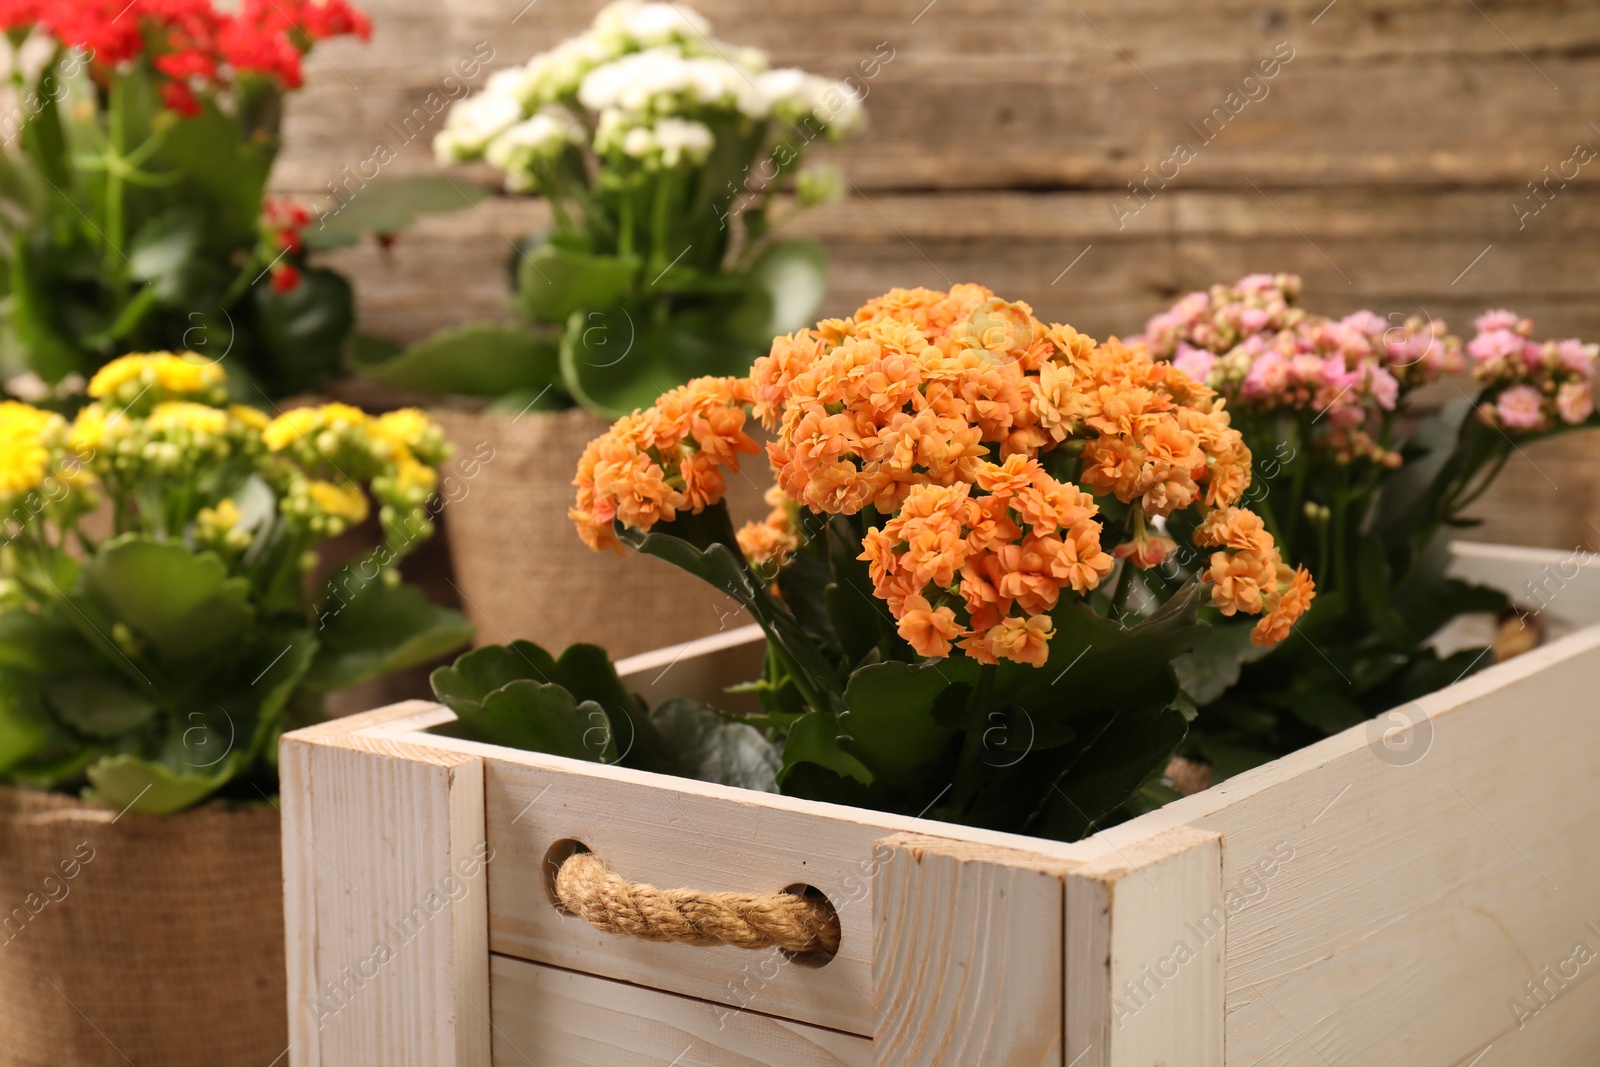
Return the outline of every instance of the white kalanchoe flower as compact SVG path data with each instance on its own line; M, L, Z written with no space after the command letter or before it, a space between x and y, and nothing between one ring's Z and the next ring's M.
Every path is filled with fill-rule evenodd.
M551 50L534 57L525 68L529 84L527 103L530 109L574 95L590 71L617 58L624 50L611 47L592 35L586 34L563 42Z
M793 124L799 124L811 119L828 130L830 137L839 138L861 126L864 113L861 95L846 83L825 78L790 67L762 73L757 80L760 89L770 99L773 114L783 121Z
M617 55L633 51L667 45L679 45L686 54L714 54L725 50L727 46L711 38L711 24L701 15L681 3L650 2L646 3L635 0L620 0L605 7L596 17L589 32Z
M480 157L493 139L523 119L524 113L522 106L514 97L484 92L460 101L451 109L444 128L435 138L433 144L435 156L442 163L466 162Z
M508 98L517 101L524 114L537 107L531 100L536 86L526 67L520 66L497 70L488 77L480 96L492 96Z
M637 114L648 114L660 98L675 98L686 91L690 84L690 72L681 53L671 48L656 48L630 54L591 70L584 78L578 92L578 99L583 106L594 112L616 107Z
M532 170L537 164L556 158L571 144L581 144L586 138L586 131L571 113L559 105L546 105L532 117L508 129L492 141L485 152L485 159L493 166L506 172L508 177L508 187L514 192L528 191L536 187Z
M654 129L654 136L660 151L660 165L668 169L675 168L685 161L695 165L704 162L714 145L714 137L711 130L702 123L667 117L658 121Z

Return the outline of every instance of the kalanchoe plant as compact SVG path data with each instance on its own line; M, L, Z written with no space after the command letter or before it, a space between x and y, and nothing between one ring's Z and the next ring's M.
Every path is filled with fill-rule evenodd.
M798 208L836 194L837 179L800 169L812 141L839 139L861 124L861 100L851 86L792 69L771 70L762 52L713 39L708 22L681 4L622 0L604 7L589 30L518 67L494 73L484 91L455 105L434 146L444 164L483 159L503 173L509 192L543 196L555 216L551 230L525 242L511 261L522 327L481 324L446 332L365 369L381 380L430 392L503 396L513 409L578 404L611 416L650 404L662 387L699 375L742 374L773 336L809 322L821 298L826 260L815 242L771 238L778 195L794 188Z
M583 454L573 517L591 547L655 555L704 578L745 607L768 634L767 670L752 686L764 709L740 724L763 729L779 754L778 786L790 793L1071 840L1127 810L1147 783L1157 780L1186 733L1188 714L1171 663L1207 638L1205 616L1257 615L1251 638L1265 646L1280 642L1313 599L1309 576L1286 567L1259 517L1237 506L1250 481L1250 454L1211 390L1139 350L1038 322L1025 304L1005 303L977 285L945 292L894 290L855 314L779 338L746 378L700 378L619 421ZM778 481L769 518L735 533L722 500L728 477L746 477L740 458L761 452L747 431L747 409L777 435L766 451ZM1158 524L1182 515L1207 557L1177 589L1149 577L1172 549ZM555 673L524 672L506 655L517 677L555 684ZM501 710L540 716L533 701Z
M1531 323L1506 311L1491 312L1478 320L1478 334L1465 348L1438 320L1385 318L1364 310L1335 321L1297 307L1298 277L1256 275L1190 295L1148 323L1143 339L1153 352L1223 395L1256 460L1255 483L1245 498L1269 525L1287 561L1311 568L1323 598L1299 639L1263 657L1249 650L1240 631L1221 628L1199 652L1180 663L1191 697L1204 706L1189 743L1223 776L1280 755L1452 682L1491 661L1476 647L1441 659L1428 642L1445 624L1464 613L1505 609L1505 595L1448 578L1448 530L1471 524L1464 514L1522 442L1596 422L1591 395L1597 347L1574 340L1534 343ZM1407 410L1417 386L1469 368L1478 388L1421 422ZM1177 581L1181 559L1155 573Z
M271 397L318 387L335 374L352 319L350 289L338 274L308 266L299 233L310 219L303 208L264 200L264 190L276 154L284 96L302 86L301 56L317 42L344 34L368 35L368 20L344 0L245 0L227 13L208 0L12 0L0 4L0 25L9 40L12 98L0 126L0 294L0 370L8 380L28 370L50 385L84 378L121 353L182 347L226 358L241 393L246 376Z
M286 721L318 718L322 694L445 654L469 640L471 627L457 613L430 606L419 591L399 584L395 561L431 531L425 508L447 447L438 428L413 409L373 418L343 404L291 410L273 420L254 408L229 404L222 369L197 357L158 354L121 356L97 372L87 387L92 400L73 421L14 401L0 402L0 504L5 542L0 557L0 778L17 784L85 792L107 804L155 813L174 812L214 795L260 798L276 791L276 740ZM310 581L320 545L367 518L369 492L379 503L385 538L344 580L321 589Z

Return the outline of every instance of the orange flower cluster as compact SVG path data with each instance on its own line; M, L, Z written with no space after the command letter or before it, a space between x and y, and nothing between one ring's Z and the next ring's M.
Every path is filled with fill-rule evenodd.
M1289 572L1257 517L1234 506L1250 484L1250 453L1215 393L1141 347L1093 340L1064 325L1044 326L1026 304L1004 302L979 285L957 285L948 292L897 289L865 305L855 314L777 339L746 380L703 379L663 397L655 408L625 418L584 453L574 518L592 547L613 547L612 519L644 529L686 508L696 510L721 497L718 461L737 470L738 454L754 450L737 405L745 402L776 438L766 446L782 500L825 514L868 514L862 550L878 595L888 603L902 635L921 656L946 656L957 646L981 662L1046 663L1054 610L1064 590L1087 596L1113 571L1117 557L1145 570L1161 564L1177 547L1152 521L1195 506L1209 513L1199 544L1217 549L1205 574L1224 613L1266 614L1252 635L1261 643L1281 641L1314 594L1308 574ZM739 538L748 558L765 561L797 547L787 502L762 526L747 526ZM1096 493L1126 504L1125 541L1107 550Z
M1216 548L1204 577L1212 584L1212 601L1229 617L1240 611L1262 617L1251 630L1252 643L1261 646L1275 645L1286 638L1294 622L1308 610L1315 595L1313 580L1305 568L1293 569L1284 564L1272 537L1257 514L1231 506L1212 511L1195 531L1194 540L1199 547Z
M746 378L699 378L662 395L654 406L619 419L608 432L590 443L582 455L574 485L578 486L576 504L568 513L586 544L596 550L624 551L614 531L614 520L645 532L658 522L671 521L681 510L696 513L721 500L726 490L723 467L738 473L741 454L759 455L760 449L746 431L747 407L754 399Z
M765 493L764 502L772 509L764 522L748 522L736 533L738 546L748 562L768 579L772 579L790 556L800 547L802 540L793 511L794 506L777 486L773 486Z
M1034 458L1015 452L1001 465L979 460L967 466L972 479L951 485L923 484L910 490L900 511L881 529L868 530L862 545L877 595L887 601L901 634L921 656L944 657L955 643L980 662L994 663L1003 658L1042 666L1054 628L1048 613L1057 605L1063 587L1085 595L1113 571L1114 558L1102 550L1096 504L1089 494L1051 477ZM956 607L963 609L965 622L958 618Z

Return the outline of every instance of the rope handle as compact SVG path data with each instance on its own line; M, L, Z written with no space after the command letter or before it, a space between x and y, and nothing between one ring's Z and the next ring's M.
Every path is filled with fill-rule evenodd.
M552 881L559 909L585 920L598 929L643 940L695 945L730 945L753 949L776 947L795 954L821 952L830 956L837 952L841 937L838 917L826 900L786 891L766 894L702 891L686 888L664 890L650 885L630 882L614 873L593 853L578 850L562 861Z

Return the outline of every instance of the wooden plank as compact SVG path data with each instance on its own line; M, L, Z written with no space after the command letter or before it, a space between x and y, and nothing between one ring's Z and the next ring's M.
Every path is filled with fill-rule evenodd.
M903 1067L931 1063L1002 1067L1062 1067L1062 942L1063 888L1061 871L1037 855L913 834L900 834L880 842L881 865L872 884L874 925L873 1000L877 1015L874 1067Z
M1600 797L1572 785L1600 779L1600 746L1594 745L1591 691L1600 671L1600 627L1592 627L1421 699L1409 706L1090 839L1108 852L1133 846L1164 826L1185 825L1225 835L1224 885L1239 888L1269 858L1279 858L1258 900L1229 917L1227 940L1227 1044L1229 1063L1308 1067L1328 1063L1401 1062L1419 1067L1456 1063L1504 1031L1505 999L1544 964L1566 958L1600 897L1600 859L1590 845L1600 830ZM1410 744L1385 744L1385 731L1398 728Z
M291 1061L297 1067L394 1067L487 1067L489 1060L487 915L485 866L492 857L483 838L483 765L476 757L361 736L358 731L416 715L416 702L291 733L280 744Z
M944 0L921 16L890 0L821 14L805 3L705 5L723 38L769 48L777 66L798 64L836 76L876 72L866 84L873 132L831 153L863 190L1050 187L1088 184L1113 189L1169 156L1180 138L1200 148L1188 179L1213 185L1385 183L1420 186L1499 180L1521 184L1565 157L1600 98L1600 19L1591 8L1560 3L1467 5L1344 3L1332 10L1263 11L1240 0L1192 5L1177 12L1154 3L1051 0L1020 17L985 0ZM494 47L494 67L510 66L582 28L599 4L525 5L515 0L461 0L428 9L414 1L375 7L378 35L373 47L334 41L312 58L307 88L290 100L280 183L289 188L323 188L333 160L355 162L418 104L480 43ZM431 170L425 137L416 139L386 169L395 174ZM1209 145L1188 131L1218 107L1238 110ZM1257 64L1287 47L1295 56L1272 80L1243 83ZM814 33L818 18L828 18L828 34Z
M1128 335L1186 291L1261 269L1301 272L1307 279L1306 306L1335 315L1366 307L1441 315L1457 330L1470 331L1470 319L1490 306L1510 306L1532 316L1542 336L1600 336L1600 311L1593 302L1584 250L1588 237L1600 237L1600 191L1574 185L1523 233L1517 233L1511 186L1432 194L1365 190L1261 195L1171 189L1120 229L1107 193L899 195L873 194L805 215L793 233L821 239L833 257L823 314L844 314L890 286L980 281L1010 298L1026 300L1048 321L1068 321L1097 336ZM509 240L544 226L548 216L538 201L499 197L472 211L427 219L386 252L370 243L326 257L354 280L365 329L407 340L469 319L507 316Z
M1459 542L1453 545L1450 574L1509 592L1518 605L1543 617L1548 631L1559 638L1572 630L1600 622L1600 553L1582 548L1563 551Z
M494 1063L506 1065L535 1064L539 1067L664 1067L693 1064L705 1067L760 1067L776 1063L794 1067L871 1067L872 1043L869 1039L750 1012L740 1012L718 1005L495 954L490 964L494 1025Z
M1064 987L1065 1053L1073 1067L1143 1067L1148 1064L1182 1064L1186 1067L1223 1067L1224 949L1228 908L1222 881L1222 839L1216 833L1179 829L1142 839L1106 857L1105 863L1075 872L1067 881L1065 900L1066 979Z
M1509 992L1502 1020L1508 1029L1488 1045L1450 1067L1524 1067L1533 1063L1545 1067L1591 1067L1596 1061L1596 1050L1600 1048L1600 981L1589 980L1600 938L1591 927L1579 941L1588 951L1588 964L1579 964L1576 952L1549 966L1566 965L1568 974L1578 971L1579 978L1571 984L1547 980L1548 991L1536 996L1521 988Z

